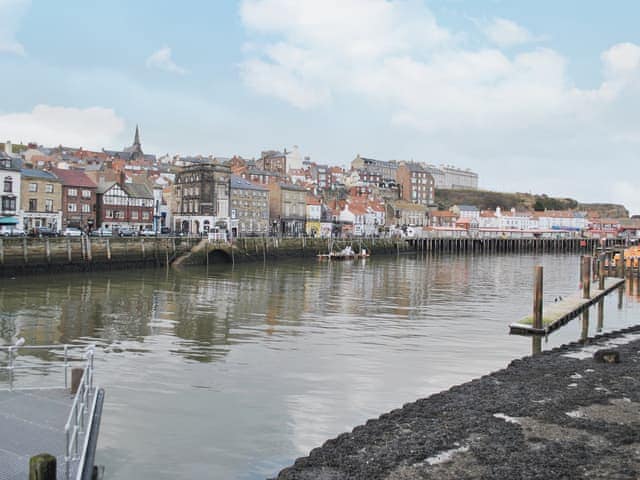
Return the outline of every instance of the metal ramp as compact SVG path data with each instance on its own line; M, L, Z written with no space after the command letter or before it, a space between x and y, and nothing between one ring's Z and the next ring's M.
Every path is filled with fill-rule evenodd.
M93 385L93 347L63 345L59 346L24 346L0 347L0 372L4 373L0 383L0 470L0 480L28 479L29 469L29 459L33 456L44 452L57 457L57 478L66 480L86 478L83 473L88 447L88 438L93 430L98 431L99 419L95 426L93 421L99 389ZM70 393L68 376L70 367L80 363L84 367L76 395ZM53 376L57 384L50 385ZM89 455L92 463L93 455L92 451ZM56 371L62 375L49 374Z

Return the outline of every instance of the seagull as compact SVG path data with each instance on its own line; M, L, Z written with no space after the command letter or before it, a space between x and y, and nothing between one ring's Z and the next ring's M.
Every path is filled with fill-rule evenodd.
M18 347L23 346L26 342L24 338L25 337L21 337L19 338L18 338L14 345L14 346Z

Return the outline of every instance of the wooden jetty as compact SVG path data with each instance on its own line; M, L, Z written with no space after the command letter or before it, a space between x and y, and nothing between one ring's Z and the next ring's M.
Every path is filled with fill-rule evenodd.
M605 278L605 288L601 290L599 289L594 290L590 298L583 298L582 292L572 295L557 302L551 303L544 311L542 318L542 326L538 327L534 326L534 314L525 317L517 322L510 325L510 333L515 334L532 334L545 335L559 328L582 313L586 309L597 303L607 295L625 284L625 279L613 278Z
M615 290L619 290L619 308L621 308L623 291L625 283L625 268L624 257L618 261L616 268L612 265L613 251L603 251L596 257L582 256L580 264L580 276L582 291L555 302L543 310L543 267L538 265L535 269L535 276L532 314L525 317L519 321L510 325L510 333L525 335L545 335L559 328L582 313L587 326L588 322L589 307L598 303L598 323L601 324L604 308L604 297ZM598 279L597 288L591 291L591 281ZM613 274L617 276L609 276Z
M34 480L89 480L94 478L94 457L105 391L94 385L93 368L93 346L56 345L52 346L16 346L0 347L0 370L3 374L0 386L0 435L0 478L11 480L25 479Z

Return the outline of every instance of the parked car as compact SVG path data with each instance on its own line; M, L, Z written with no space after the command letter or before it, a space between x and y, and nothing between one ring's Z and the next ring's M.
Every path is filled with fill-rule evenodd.
M5 237L24 237L25 235L25 231L21 228L12 225L10 226L4 226L4 228L0 230L0 235L4 236Z
M140 236L151 236L155 237L157 233L156 231L149 229L143 229L137 234Z
M121 237L132 237L136 236L136 231L132 229L125 227L118 229L118 235Z
M102 227L100 227L100 228L92 230L90 234L91 236L106 237L110 237L114 236L112 230Z
M51 237L58 236L58 232L57 230L50 227L35 227L30 231L29 235L33 237Z
M171 229L168 227L161 227L160 232L160 233L164 235L168 235L171 234Z
M66 227L62 232L62 236L69 237L79 237L83 236L84 232L81 229L73 227Z

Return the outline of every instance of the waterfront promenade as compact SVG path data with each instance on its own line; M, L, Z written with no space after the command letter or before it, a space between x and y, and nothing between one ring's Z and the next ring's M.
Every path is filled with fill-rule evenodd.
M445 479L637 479L640 471L640 327L632 327L616 333L599 336L584 343L574 343L530 357L514 361L505 369L406 405L326 442L277 476L278 480L332 480L361 479L412 480L432 478ZM594 353L604 348L619 354L619 363L604 363L594 359Z

